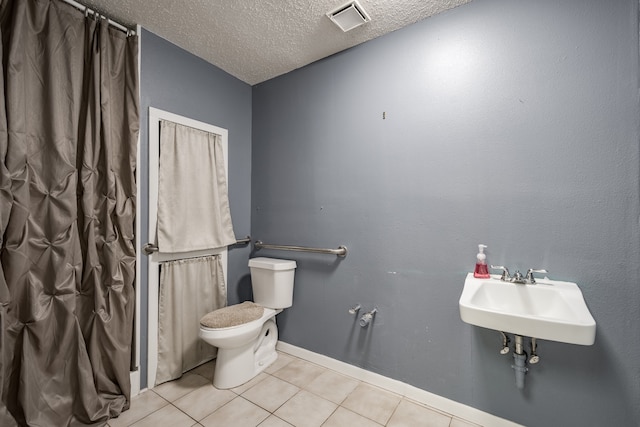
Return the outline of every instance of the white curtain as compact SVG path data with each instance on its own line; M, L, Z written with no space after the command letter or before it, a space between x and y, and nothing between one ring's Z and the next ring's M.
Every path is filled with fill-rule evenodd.
M224 247L236 242L230 214L224 157L221 136L168 121L161 121L160 140L160 161L158 189L158 245L160 252L168 253L183 252Z
M179 377L185 372L216 356L216 349L198 338L200 318L211 311L225 306L227 294L220 255L212 256L165 262L161 268L159 306L158 355L158 366L156 376L156 385Z

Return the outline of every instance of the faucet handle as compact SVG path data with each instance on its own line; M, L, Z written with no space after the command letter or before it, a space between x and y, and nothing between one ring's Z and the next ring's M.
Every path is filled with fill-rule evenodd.
M533 269L529 268L527 272L526 277L526 281L531 284L536 284L535 279L533 275L533 273L541 273L545 274L549 272L545 269Z
M357 304L348 309L349 314L356 314L361 308L361 304L357 303Z
M510 279L510 274L508 268L504 266L498 266L490 265L490 268L493 269L498 269L503 271L501 278L502 281L509 281Z

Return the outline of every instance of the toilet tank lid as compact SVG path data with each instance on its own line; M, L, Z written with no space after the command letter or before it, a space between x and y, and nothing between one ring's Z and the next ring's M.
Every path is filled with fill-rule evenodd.
M248 266L251 267L266 269L271 270L288 270L295 269L297 266L296 261L290 260L278 259L262 257L257 257L249 260Z

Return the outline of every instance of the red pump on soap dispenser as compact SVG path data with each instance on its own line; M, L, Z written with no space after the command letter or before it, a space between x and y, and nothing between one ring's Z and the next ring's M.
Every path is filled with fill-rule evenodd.
M484 250L488 246L481 244L478 245L479 250L474 271L474 277L486 279L490 277L486 261L486 255L484 254Z

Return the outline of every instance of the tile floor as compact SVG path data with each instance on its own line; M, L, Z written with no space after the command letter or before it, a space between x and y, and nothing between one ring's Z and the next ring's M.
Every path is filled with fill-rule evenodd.
M110 420L108 427L162 427L221 426L244 427L320 427L381 427L419 426L432 427L478 427L474 425L395 394L279 351L279 357L274 364L248 383L230 390L218 390L212 384L214 362L207 363L183 375L180 379L160 385L133 398L131 408L118 418Z

